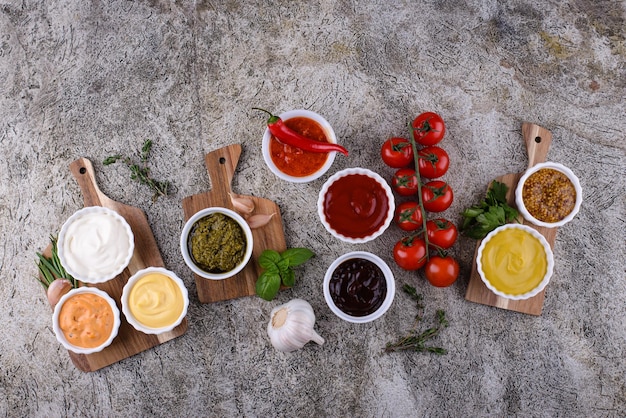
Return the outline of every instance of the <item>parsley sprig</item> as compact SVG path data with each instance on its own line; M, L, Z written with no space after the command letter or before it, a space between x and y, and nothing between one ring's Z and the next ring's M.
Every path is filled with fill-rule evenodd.
M508 205L506 198L508 187L503 183L494 180L489 188L485 197L478 205L471 206L462 212L463 222L460 229L463 234L471 238L478 239L482 239L490 232L498 227L507 223L516 221L519 215L516 209Z

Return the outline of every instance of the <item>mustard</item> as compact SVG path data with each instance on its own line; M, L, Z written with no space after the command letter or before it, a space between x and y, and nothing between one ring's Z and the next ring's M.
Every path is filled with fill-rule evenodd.
M136 320L145 326L151 328L160 328L169 326L176 322L182 313L184 308L184 302L182 293L179 287L171 278L164 274L158 273L149 273L142 277L135 283L130 291L128 299L129 310Z
M481 260L482 268L486 278L495 288L504 293L512 295L520 295L528 292L537 287L544 277L547 271L547 257L542 243L527 231L515 228L504 229L493 236L486 244L483 250Z

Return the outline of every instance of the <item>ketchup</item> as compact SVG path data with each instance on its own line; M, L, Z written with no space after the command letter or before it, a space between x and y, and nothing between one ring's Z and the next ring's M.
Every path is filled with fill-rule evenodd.
M352 174L339 178L329 187L324 199L324 214L327 221L334 230L340 234L350 238L363 238L373 234L384 224L389 208L388 198L382 186L373 178L363 174Z
M360 317L366 316L373 313L382 305L387 293L387 283L383 272L376 264L369 260L358 258L351 258L339 264L332 274L329 284L329 288L331 297L336 306L342 311L351 316Z

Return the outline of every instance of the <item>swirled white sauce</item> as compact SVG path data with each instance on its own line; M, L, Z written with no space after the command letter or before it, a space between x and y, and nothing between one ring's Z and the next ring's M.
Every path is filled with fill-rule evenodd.
M76 218L67 228L63 242L65 259L67 269L73 271L79 278L96 279L111 275L125 266L130 248L130 242L126 227L119 219L110 214L104 213L87 213Z

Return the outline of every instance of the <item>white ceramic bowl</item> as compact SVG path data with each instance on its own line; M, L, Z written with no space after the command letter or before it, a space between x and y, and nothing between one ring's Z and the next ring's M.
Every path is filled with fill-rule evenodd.
M573 219L579 211L582 201L582 190L579 179L570 169L561 164L552 162L546 162L537 164L527 170L520 179L515 191L515 200L519 211L525 219L535 225L549 228L560 227ZM553 169L565 174L574 186L576 193L576 198L573 210L565 217L561 221L550 223L539 220L529 213L523 201L522 194L524 184L531 175L543 168Z
M324 278L323 287L324 296L327 304L333 313L340 318L346 321L354 323L367 323L379 318L388 310L392 303L395 295L395 280L392 272L387 264L379 257L371 253L363 251L353 251L345 254L339 257L331 264L327 270ZM384 275L386 282L386 294L381 306L375 311L365 316L354 316L346 313L339 308L333 300L330 289L330 282L335 271L340 264L349 259L363 259L371 262L378 266Z
M189 303L188 292L186 287L181 279L174 273L164 268L158 267L149 267L138 271L128 280L123 289L121 299L122 311L129 323L137 330L146 334L161 334L172 330L181 323L187 313ZM164 275L171 280L171 288L169 283L165 286L154 287L147 293L146 297L150 297L151 306L155 306L157 301L167 301L169 296L174 288L174 286L179 289L183 300L183 305L182 310L175 321L166 326L158 327L151 327L143 323L134 316L130 308L129 298L134 287L138 281L150 274ZM155 308L154 311L166 311L167 307Z
M79 354L89 354L98 352L109 346L117 335L120 325L120 313L114 300L105 292L94 287L82 287L73 289L61 297L54 309L53 316L53 327L57 340L67 349ZM102 298L111 308L113 315L113 323L112 330L108 338L103 343L96 347L88 348L77 346L69 342L62 331L59 318L63 305L73 296L84 293L93 294Z
M345 242L352 243L362 243L370 241L381 235L389 226L394 217L395 207L395 200L391 189L385 180L378 174L370 170L362 168L348 168L336 173L325 182L320 190L317 205L318 215L326 230L335 237ZM356 238L347 236L336 229L336 227L330 224L325 214L325 206L326 196L330 187L336 182L349 175L360 175L368 177L376 181L383 191L387 202L388 208L383 221L378 228L378 229L366 236ZM365 196L370 190L355 188L353 190L355 198ZM351 219L346 221L353 225L357 225L359 221L359 216L353 212ZM351 208L345 207L346 210L353 211Z
M533 228L522 224L507 224L497 228L489 233L482 241L478 249L476 257L477 270L483 283L495 294L504 298L514 300L522 300L530 298L536 295L546 287L553 273L554 263L553 254L549 244L543 236ZM547 264L545 275L536 287L522 294L510 294L503 291L494 286L484 271L482 262L483 252L488 242L499 233L508 229L518 229L526 231L540 242L544 250Z
M328 153L328 156L323 166L313 174L307 176L299 177L289 175L281 171L272 160L270 153L270 144L271 134L267 127L263 135L262 146L262 153L265 161L270 170L277 176L282 179L290 182L299 183L305 183L310 182L324 175L332 165L334 161L336 153L335 151ZM313 120L320 124L324 130L330 143L337 143L337 139L333 129L327 120L320 115L314 112L307 110L299 109L285 112L278 116L283 120L285 120L297 117L305 117Z
M247 264L252 256L253 246L253 235L250 227L243 217L232 210L221 207L211 207L199 211L189 218L184 226L181 234L180 243L181 251L185 262L192 271L199 276L207 279L216 280L221 280L229 278L240 272ZM235 220L243 230L246 238L246 250L242 261L231 271L220 273L210 273L200 268L193 260L188 247L188 238L196 221L215 213L221 213Z
M116 277L127 267L134 253L134 235L131 228L125 219L114 210L99 206L90 206L77 211L61 227L58 238L58 255L61 263L68 273L81 282L94 284L105 282Z

